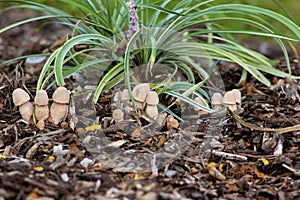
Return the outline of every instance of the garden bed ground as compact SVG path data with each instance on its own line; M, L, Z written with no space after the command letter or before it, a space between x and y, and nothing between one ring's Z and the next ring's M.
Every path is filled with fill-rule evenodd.
M86 167L82 161L88 159L94 160L86 145L82 145L82 138L79 130L64 129L49 124L44 131L39 131L34 125L28 125L21 121L17 108L13 105L11 95L13 90L18 87L26 88L33 98L35 94L35 88L41 65L28 65L23 61L0 68L0 195L1 199L150 199L281 199L300 199L300 131L291 132L278 135L249 129L236 122L229 114L219 119L218 124L222 124L221 130L214 126L218 132L217 139L221 147L215 148L208 158L201 158L199 151L206 132L205 124L200 124L198 133L193 132L196 140L190 144L189 148L171 163L167 164L155 174L150 170L145 170L138 173L113 169L96 160ZM281 128L300 124L300 97L298 93L300 89L300 81L281 80L271 76L267 76L274 84L273 88L268 88L251 78L244 84L237 84L241 75L241 69L237 66L224 63L219 66L226 90L237 88L242 92L243 99L242 106L244 110L240 115L243 120L260 127ZM48 26L37 32L33 31L37 23L24 25L0 35L0 62L23 55L51 51L51 47L70 30L56 24ZM129 144L139 145L147 148L156 147L168 142L167 132L162 132L152 137L151 142L141 139L137 142L118 129L115 133L106 131L107 136L116 140L124 140ZM18 19L32 16L32 13L22 11L18 13L7 13L1 17L0 26L4 26ZM298 58L292 58L292 70L295 75L300 75L300 67ZM278 55L278 48L272 48L274 45L267 45L268 52L263 52L271 56ZM283 143L282 155L274 156L274 151L281 152L275 147L280 147L279 142ZM287 70L285 64L282 60L277 67L283 70ZM103 109L103 104L98 104L95 109ZM211 118L205 118L201 120L207 123ZM71 81L68 87L72 88ZM62 148L65 152L56 149ZM259 43L256 48L261 48Z

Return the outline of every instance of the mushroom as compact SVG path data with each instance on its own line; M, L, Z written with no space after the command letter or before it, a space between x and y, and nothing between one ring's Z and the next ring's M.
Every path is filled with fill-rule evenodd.
M124 118L124 114L122 110L121 109L117 109L115 110L114 110L112 115L114 120L117 122L119 122L123 120Z
M158 115L158 110L157 106L151 105L147 105L145 112L147 116L149 116L150 119L155 119Z
M147 106L145 111L147 115L148 116L153 119L158 115L158 110L157 106L159 102L159 98L156 92L154 91L150 91L147 96L146 99Z
M134 87L132 91L132 94L135 100L135 103L137 107L138 108L142 110L145 108L145 104L146 98L149 92L150 92L150 88L148 84L144 83L140 84L139 84Z
M232 90L232 91L234 95L236 103L239 108L241 107L241 101L242 97L241 96L241 92L239 90L235 89Z
M148 105L156 105L154 106L158 105L159 101L159 99L158 94L154 91L150 91L147 96L146 99L147 106Z
M194 101L203 106L207 106L203 100L199 97L195 97L194 100ZM199 108L196 108L196 110L197 110L199 115L207 114L208 112L203 110Z
M211 98L211 100L212 108L217 111L218 109L219 111L222 107L222 94L217 92L218 93L214 93Z
M172 115L168 115L167 120L167 129L169 130L173 128L178 128L179 127L179 123Z
M38 120L37 126L42 130L44 127L45 123L39 122L46 120L49 116L49 109L48 105L49 99L47 94L45 90L41 90L36 94L35 101L35 112L34 110L36 120Z
M64 87L58 87L53 94L53 96L52 97L54 102L62 104L69 104L70 98L70 91L68 90Z
M15 106L19 106L19 111L23 119L29 123L30 123L33 112L33 105L29 102L30 98L29 94L27 92L20 88L18 88L14 90L12 94L13 101L15 105Z
M68 112L68 105L66 104L62 104L54 102L53 102L50 108L50 115L52 120L55 125L56 125L60 122L64 120L67 116Z
M130 101L130 97L129 94L128 89L124 89L121 94L121 100L124 101Z
M224 106L229 108L232 111L236 111L237 109L236 101L235 96L233 91L229 91L225 93L223 97L222 102Z
M147 96L150 91L150 88L148 84L144 83L140 84L139 84L134 87L132 91L132 96L133 94L134 99L140 102L145 102Z
M53 96L52 97L54 102L52 104L50 108L50 115L55 125L56 125L67 117L70 98L70 91L69 91L64 87L58 87L53 94Z

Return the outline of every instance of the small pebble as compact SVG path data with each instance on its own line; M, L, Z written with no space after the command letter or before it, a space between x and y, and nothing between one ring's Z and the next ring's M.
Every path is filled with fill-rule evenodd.
M94 161L88 158L84 158L80 163L84 168L88 168L88 166Z
M176 175L177 171L176 173L176 170L167 170L165 174L168 178L171 178Z
M44 61L46 57L30 57L26 59L25 64L25 65L29 65L38 64Z
M69 181L69 177L67 173L63 173L62 175L61 173L61 178L64 182L68 182Z

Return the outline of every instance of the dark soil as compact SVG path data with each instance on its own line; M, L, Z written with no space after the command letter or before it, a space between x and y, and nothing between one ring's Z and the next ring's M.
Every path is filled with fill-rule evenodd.
M0 195L1 199L150 199L281 199L300 199L300 132L296 131L278 135L249 129L236 122L229 114L214 121L211 117L203 117L197 132L192 132L194 141L178 156L170 162L161 167L157 172L153 168L137 171L128 169L125 155L123 165L118 168L111 166L92 156L92 146L83 145L83 138L90 133L83 133L78 128L74 131L67 127L47 124L45 130L41 131L34 126L23 122L17 108L13 104L11 96L13 90L18 87L26 89L33 99L35 95L35 87L42 64L30 65L22 60L0 68ZM237 88L242 92L242 107L244 111L239 114L243 120L259 127L279 128L292 126L300 123L300 94L300 81L284 80L268 75L273 84L272 88L268 88L250 77L245 83L238 84L242 69L232 64L223 63L219 67L226 90ZM35 28L42 23L38 22L21 26L0 35L0 62L23 55L45 52L51 52L51 46L71 31L66 28L53 23L36 32ZM133 139L117 127L104 127L103 133L114 141L123 140L127 141L123 149L154 150L167 144L180 130L168 131L164 129L158 133L148 133L148 136ZM32 17L33 13L22 11L1 15L0 27L25 17ZM110 115L108 106L109 98L104 96L96 107L97 112ZM206 140L205 136L213 132L216 137L216 145L209 144L209 148L203 148L202 142ZM292 66L293 74L300 75L299 59L292 56ZM278 68L286 71L286 64L279 58ZM92 163L86 166L81 162L91 158ZM273 153L278 152L281 144L283 149L279 156ZM72 89L72 79L67 88ZM273 49L269 48L268 54L272 54ZM277 55L278 49L273 48ZM114 155L107 153L108 157ZM50 94L54 89L49 89ZM206 151L206 155L200 151Z

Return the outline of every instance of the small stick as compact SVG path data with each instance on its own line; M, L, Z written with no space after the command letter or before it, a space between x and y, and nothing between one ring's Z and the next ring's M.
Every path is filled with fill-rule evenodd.
M215 150L212 150L212 154L219 156L228 157L226 158L233 159L242 160L247 161L247 157L245 156L235 154L223 152Z
M270 132L276 134L281 134L294 131L299 131L300 129L300 124L295 125L293 126L281 128L265 128L256 126L248 123L242 120L239 116L229 109L228 110L229 112L232 117L238 122L244 126L253 130L265 132Z

